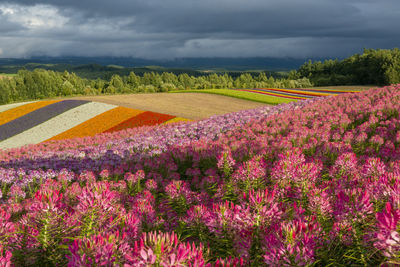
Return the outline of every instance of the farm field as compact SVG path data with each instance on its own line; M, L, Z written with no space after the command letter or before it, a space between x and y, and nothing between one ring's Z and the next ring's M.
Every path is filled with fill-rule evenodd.
M341 94L344 93L353 93L361 91L356 89L362 87L342 87L320 88L316 88L289 89L281 88L260 88L238 89L211 89L199 90L177 91L173 91L170 93L182 93L191 92L221 95L264 103L269 104L274 104L287 103L292 101L303 100L309 98L318 97Z
M107 104L82 100L51 100L47 101L37 101L26 103L20 103L0 106L0 149L12 148L28 144L35 144L50 140L58 140L89 136L93 136L100 133L109 133L135 127L165 124L182 121L188 121L187 119L165 114L123 107Z
M190 90L174 91L168 92L172 94L176 94L176 93L185 95L190 93L211 94L225 96L238 99L253 101L266 104L277 104L288 103L296 100L292 99L282 98L281 97L259 94L254 94L253 92L237 90L229 89L200 89L198 90Z
M316 97L273 106L267 105L181 124L142 127L68 140L51 140L39 144L0 151L0 263L4 265L69 266L230 266L366 266L397 265L400 261L400 84L354 93ZM85 106L88 100L75 99L67 105ZM102 103L101 108L111 108L111 103Z
M330 90L347 91L363 91L371 89L374 89L379 88L375 85L346 85L342 86L317 86L309 88L302 88L305 89L312 89L310 90L317 89L326 89Z
M260 107L265 105L265 103L260 103L218 95L212 95L196 93L177 94L167 93L150 93L146 94L133 94L121 95L95 96L75 97L71 99L94 101L132 108L174 115L174 116L186 118L194 120L199 119L204 119L214 115L220 115L232 112Z

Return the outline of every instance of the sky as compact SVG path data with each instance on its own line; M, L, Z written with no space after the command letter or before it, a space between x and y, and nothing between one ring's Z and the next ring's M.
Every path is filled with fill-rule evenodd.
M0 58L28 58L32 56L100 56L131 57L153 59L168 59L186 57L284 57L300 58L321 57L334 57L343 58L356 53L362 53L363 48L388 49L400 46L400 0L394 0L22 0L4 1L0 0Z

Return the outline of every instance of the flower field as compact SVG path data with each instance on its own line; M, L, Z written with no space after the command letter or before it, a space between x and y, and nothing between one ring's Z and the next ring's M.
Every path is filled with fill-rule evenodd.
M0 266L307 266L387 266L400 264L400 84L362 92L321 97L212 117L204 120L158 126L147 126L67 140L51 140L39 144L0 151Z
M19 147L26 144L35 144L49 140L57 140L88 136L93 136L100 133L107 132L112 132L128 128L174 122L179 121L185 121L185 119L165 114L122 107L101 103L79 100L53 100L51 101L39 101L27 103L15 104L0 106L0 149Z
M233 89L242 92L248 92L255 93L263 95L270 96L287 99L299 100L311 98L315 97L319 97L333 95L337 95L345 93L355 93L360 91L351 90L353 91L348 90L344 91L324 89L290 89L268 88L257 88L253 89Z
M214 94L228 96L236 98L254 101L267 104L277 104L288 103L292 101L302 100L317 97L336 95L347 93L356 93L360 90L355 90L343 89L339 87L338 89L329 89L319 88L309 89L311 88L303 89L292 89L270 88L259 88L237 89L200 89L196 90L174 91L169 92L172 93L197 93Z
M248 100L261 103L268 104L276 105L277 104L288 103L297 100L295 99L291 99L287 98L279 97L279 95L257 94L252 91L248 91L236 89L198 89L196 90L190 90L172 91L168 92L173 94L177 93L184 94L190 93L194 93L209 94L226 96L235 98L239 99Z

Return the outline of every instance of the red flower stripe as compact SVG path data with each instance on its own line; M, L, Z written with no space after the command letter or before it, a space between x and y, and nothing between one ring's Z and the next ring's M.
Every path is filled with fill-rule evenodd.
M175 116L148 111L147 111L129 119L103 132L108 133L123 130L129 128L131 128L143 126L148 126L160 124L173 118L175 118Z
M280 97L284 98L295 99L302 99L300 100L307 99L304 97L300 97L302 96L297 97L293 96L284 95L276 93L272 93L259 91L255 90L247 89L238 89L239 91L243 91L256 93L268 95Z
M310 92L294 90L283 89L271 88L264 88L267 90L271 90L279 92L283 92L297 94L301 95L314 96L321 96L332 95L329 93L320 93ZM337 92L336 93L337 95Z
M89 136L93 136L106 130L118 125L123 122L127 120L144 112L145 111L123 107L117 107L90 119L71 129L51 138L45 141L54 140L69 139L71 138Z
M316 92L320 91L328 93L332 93L336 94L341 93L357 93L361 91L358 90L352 90L340 91L336 90L324 89L319 89L321 88L315 89L311 89L307 88L308 91L318 91Z

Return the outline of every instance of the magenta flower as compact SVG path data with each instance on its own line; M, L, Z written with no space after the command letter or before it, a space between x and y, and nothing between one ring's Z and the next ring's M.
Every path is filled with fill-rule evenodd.
M317 248L317 244L320 237L321 229L318 223L313 217L309 222L302 219L296 220L269 228L265 235L263 244L265 249L264 262L271 266L303 266L311 264L315 261L315 252Z
M71 255L70 256L66 256L68 260L68 267L79 266L118 266L124 262L123 257L127 254L130 249L129 245L128 245L123 241L124 237L119 234L119 231L114 234L101 234L89 237L89 238L78 239L73 242L69 247Z
M9 251L4 249L1 243L0 245L0 266L5 267L9 267L13 266L11 261L12 255L13 254Z
M363 167L362 173L364 177L374 177L372 178L377 179L381 176L385 174L386 168L385 164L378 158L368 158Z
M145 184L147 189L150 190L156 190L158 186L156 181L152 179L148 179L150 180L147 180Z
M125 256L126 263L124 266L128 267L132 266L147 266L151 265L164 266L204 266L205 264L204 256L202 247L197 248L194 244L179 242L177 235L173 232L171 233L151 232L149 233L144 233L140 241L135 242L134 248L129 251Z
M229 175L232 169L235 164L235 160L233 158L230 150L228 150L221 153L221 154L217 156L217 166L220 171L225 174L225 176Z
M99 174L99 176L103 179L109 178L110 176L110 171L107 169L103 169Z
M377 225L376 240L374 244L375 247L382 251L383 255L390 258L396 256L400 249L400 236L398 231L398 227L399 215L398 211L393 210L391 205L388 201L383 211L376 214Z
M215 263L214 267L240 267L245 266L244 260L241 258L236 258L228 257L230 258L222 259L218 259ZM211 263L210 266L212 266ZM208 264L207 266L209 266Z

